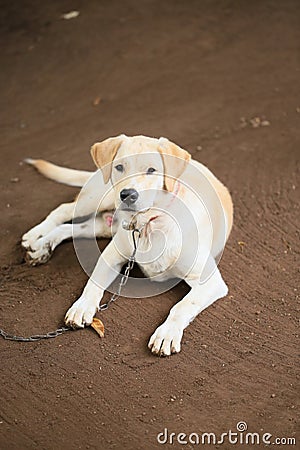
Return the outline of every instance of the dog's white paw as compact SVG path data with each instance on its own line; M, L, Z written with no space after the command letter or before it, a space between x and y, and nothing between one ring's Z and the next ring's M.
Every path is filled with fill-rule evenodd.
M168 356L174 353L180 352L181 347L180 345L183 333L183 328L178 325L175 321L168 320L159 326L151 337L148 344L149 349L155 354L159 356Z
M43 232L42 228L38 225L37 225L22 236L22 239L21 244L24 249L29 250L27 249L32 249L34 245L38 240L39 239L45 235Z
M30 246L30 247L27 251L25 258L26 262L30 265L34 266L46 263L50 258L52 254L54 247L51 242L47 241L45 238L41 238Z
M83 294L71 307L67 312L65 316L65 324L74 328L82 328L87 325L91 324L96 313L98 309L98 302L93 301L93 300L86 298Z

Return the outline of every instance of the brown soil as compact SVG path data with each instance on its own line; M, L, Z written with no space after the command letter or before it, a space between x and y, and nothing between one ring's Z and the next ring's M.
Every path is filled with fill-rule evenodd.
M55 449L105 449L151 450L163 447L156 442L156 435L166 427L172 432L226 432L242 420L247 422L249 431L284 437L295 437L297 401L296 339L297 327L299 210L297 185L300 126L299 79L300 6L298 0L250 1L217 0L189 1L168 0L80 1L1 1L1 177L1 326L11 332L29 334L51 330L61 324L65 311L83 289L86 277L77 260L71 242L61 245L47 265L35 268L25 266L19 244L20 236L60 203L71 200L77 190L48 181L20 162L26 156L41 157L63 165L87 169L93 169L88 147L96 141L120 133L165 136L179 143L215 172L231 190L235 207L235 225L221 263L221 270L231 293L201 314L185 332L181 354L162 359L151 355L146 346L149 336L166 316L171 306L188 291L183 283L164 295L144 300L122 299L105 313L106 337L102 340L90 329L67 334L54 340L25 344L1 340L1 397L0 450ZM81 14L73 20L62 20L59 15L77 8ZM198 446L173 444L170 448L194 448ZM233 447L228 443L218 447L228 449Z

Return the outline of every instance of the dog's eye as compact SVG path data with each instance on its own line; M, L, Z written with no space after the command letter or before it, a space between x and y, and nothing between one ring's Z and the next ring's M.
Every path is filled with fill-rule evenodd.
M122 164L117 164L119 165L115 166L115 169L120 172L123 172L124 170L124 166Z
M151 167L147 169L147 174L151 174L155 172L157 170L155 168Z

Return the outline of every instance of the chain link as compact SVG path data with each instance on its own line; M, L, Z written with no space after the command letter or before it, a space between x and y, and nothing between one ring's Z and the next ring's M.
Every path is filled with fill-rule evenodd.
M134 248L132 255L129 257L124 273L121 278L118 288L117 292L113 294L109 300L105 303L99 306L99 310L100 312L105 310L109 307L111 303L115 301L120 297L121 293L123 287L127 284L130 272L132 269L134 265L135 261L135 257L139 240L141 235L141 229L137 229L135 227L132 231L132 235ZM138 236L136 240L135 233L138 233Z
M2 329L0 329L0 336L2 336L5 340L9 340L23 342L35 342L44 339L49 339L54 338L68 331L72 331L72 328L63 326L65 327L63 327L59 328L54 331L49 332L45 334L32 335L32 336L27 337L19 336L7 333Z
M123 286L125 286L128 281L130 272L134 266L138 243L140 238L142 229L138 229L134 228L132 231L132 234L134 249L132 254L129 258L124 273L121 278L118 288L117 292L113 294L109 300L105 303L99 306L99 311L101 312L105 310L109 307L111 303L115 301L120 297ZM68 326L65 326L49 332L45 334L40 334L34 335L27 337L15 335L8 333L0 328L0 336L7 340L22 342L34 342L46 339L56 338L66 332L75 330L73 328ZM136 240L135 233L139 233Z

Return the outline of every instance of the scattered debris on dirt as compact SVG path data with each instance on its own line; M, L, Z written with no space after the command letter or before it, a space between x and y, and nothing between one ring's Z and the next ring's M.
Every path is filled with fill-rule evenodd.
M242 252L243 252L243 249L245 245L246 247L246 243L243 241L238 241L238 244Z
M92 103L95 107L99 105L101 101L102 100L100 96L97 96L93 101Z
M287 249L287 250L291 251L292 249L290 242L288 241L283 237L282 236L282 241L286 247Z
M265 119L266 118L261 118L257 116L249 119L244 118L246 117L241 117L240 120L240 127L243 128L249 126L253 128L266 127L271 125L270 121Z
M61 18L67 20L73 19L78 17L80 13L79 11L74 10L72 11L71 11L67 13L61 15Z

